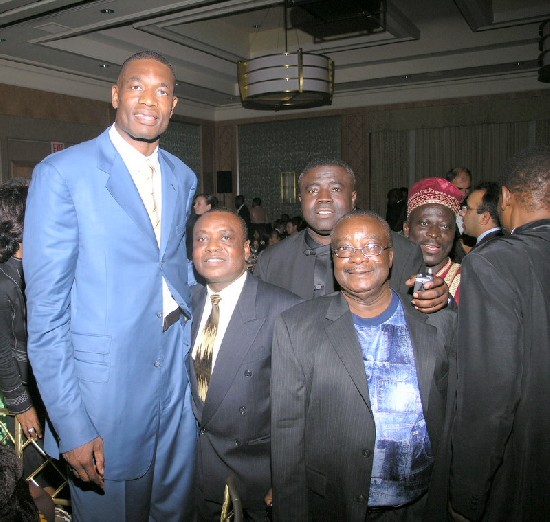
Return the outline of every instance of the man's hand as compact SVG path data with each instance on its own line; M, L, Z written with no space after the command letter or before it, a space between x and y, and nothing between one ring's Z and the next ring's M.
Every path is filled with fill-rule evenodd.
M79 479L85 482L93 482L103 489L104 485L104 446L102 438L96 437L95 439L83 445L65 453L63 455L74 475Z
M424 283L425 290L414 292L412 303L418 310L424 313L432 313L440 310L448 304L449 291L448 286L442 278L434 275L433 281ZM414 286L415 279L416 275L412 275L406 282L406 285L410 287Z
M27 438L35 440L42 438L42 429L39 422L36 410L33 406L31 408L24 412L16 415L16 419L20 424L24 433Z
M454 511L450 502L448 504L448 511L451 518L454 522L469 522L469 519L466 518L455 511Z

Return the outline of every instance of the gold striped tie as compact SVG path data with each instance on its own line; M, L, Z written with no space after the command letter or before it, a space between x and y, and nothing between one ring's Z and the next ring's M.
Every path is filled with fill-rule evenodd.
M200 344L197 349L194 361L194 365L197 381L199 397L204 401L207 393L212 369L213 349L216 337L219 318L219 303L221 299L219 294L211 294L212 310L205 324Z

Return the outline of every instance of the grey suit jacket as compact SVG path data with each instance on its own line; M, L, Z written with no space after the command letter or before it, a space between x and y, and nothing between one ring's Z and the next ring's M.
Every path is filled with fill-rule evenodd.
M342 294L338 293L303 303L282 314L275 327L273 351L272 394L272 445L273 508L276 521L321 521L364 522L366 518L376 431L361 351L349 307ZM454 367L454 337L456 322L456 313L448 309L431 315L421 314L405 303L405 314L412 341L423 409L432 446L437 457L432 479L445 490L438 493L439 505L430 502L430 509L440 509L433 519L445 520L446 488L446 471L449 465L447 444L449 428L446 415L449 369Z
M260 279L291 291L306 300L314 297L314 272L315 256L303 253L309 249L305 240L306 230L299 233L285 238L282 242L270 247L261 253L254 270L254 275ZM392 236L394 252L394 261L391 273L391 287L402 295L408 294L409 288L404 283L410 276L424 270L424 262L420 248L401 235L392 232Z
M227 477L231 474L235 475L237 488L245 508L260 510L265 508L264 497L271 486L270 459L270 392L272 339L275 320L282 311L301 301L298 297L285 290L260 281L248 274L242 291L224 336L211 378L208 393L204 404L198 396L193 361L189 356L189 370L192 387L194 409L200 428L200 434L197 449L197 484L199 498L222 504L224 487ZM193 343L196 337L207 293L204 287L197 286L192 288L192 301L195 319L192 332Z

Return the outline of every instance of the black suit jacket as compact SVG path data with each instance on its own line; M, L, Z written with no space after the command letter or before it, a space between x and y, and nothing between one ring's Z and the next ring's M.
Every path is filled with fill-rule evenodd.
M314 297L314 272L315 256L303 253L310 248L306 244L305 236L308 230L304 230L299 233L288 237L281 242L268 248L260 254L254 270L254 276L275 285L287 289L306 300ZM394 260L391 272L391 287L402 295L406 295L410 289L403 283L412 275L424 271L424 262L420 248L399 234L392 232L392 237L394 253Z
M364 522L366 518L375 440L375 425L370 403L368 386L360 346L349 307L341 292L303 303L282 314L275 327L273 352L272 389L272 439L273 507L276 521L294 522L299 521ZM454 342L456 313L448 309L432 314L422 314L409 305L404 304L406 318L411 336L423 409L434 452L438 455L432 476L434 498L432 520L445 520L448 459L448 432L447 399L452 402L454 395L451 390L447 396L449 374L454 372ZM427 514L422 520L430 520Z
M245 222L248 228L250 228L250 222L251 224L250 216L250 212L247 206L243 204L243 206L236 210L239 215Z
M520 522L550 520L550 496L548 491L550 466L550 219L533 222L518 228L512 234L488 242L467 255L462 265L461 300L459 317L457 412L453 430L452 501L455 510L472 520Z
M283 289L267 284L247 274L246 281L224 336L213 370L205 403L198 398L196 378L190 354L189 361L194 411L200 427L200 433L197 448L197 485L199 498L219 503L223 503L223 493L226 480L231 473L235 476L237 488L245 508L256 510L265 509L264 498L271 486L270 465L270 400L271 354L274 322L280 313L300 301L298 297ZM192 290L192 301L195 319L192 331L192 338L194 342L200 322L207 292L205 287L195 286Z

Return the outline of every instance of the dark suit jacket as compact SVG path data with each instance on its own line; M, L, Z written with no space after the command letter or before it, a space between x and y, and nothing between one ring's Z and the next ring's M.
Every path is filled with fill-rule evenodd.
M236 211L239 215L245 222L248 228L250 227L251 220L250 216L250 212L247 206L243 204L241 208Z
M286 238L281 242L268 248L260 254L254 270L254 275L262 280L291 291L306 300L314 297L314 273L315 255L305 255L303 251L310 250L305 241L306 229L299 233ZM394 259L391 275L391 287L402 295L406 295L410 289L404 283L410 276L424 270L424 262L420 248L399 234L392 232Z
M451 490L454 509L472 520L520 522L550 520L550 496L548 492L550 465L550 218L518 227L513 234L491 241L467 255L462 266L462 281L459 317L457 412L453 430L453 458Z
M359 342L348 305L341 293L301 303L282 314L275 327L273 351L272 390L272 446L273 508L276 521L299 521L364 522L366 518L375 440L375 425L370 403L368 386ZM435 520L445 520L446 490L445 472L449 461L438 456L447 456L448 426L446 422L448 375L454 366L454 336L456 320L456 312L446 309L434 314L422 314L409 305L404 304L405 314L413 345L421 398L429 435L434 451L438 455L431 482L441 489L437 496L439 511L431 516Z
M189 357L189 369L192 388L194 409L200 428L200 434L197 449L197 482L199 498L222 504L224 487L227 477L231 474L235 475L237 488L245 508L260 510L265 509L264 498L271 486L270 465L270 400L271 354L274 323L280 312L301 301L298 297L285 290L273 286L248 275L246 281L224 336L215 364L205 402L201 401L197 394L196 379L191 357ZM193 344L196 337L207 293L204 287L197 286L192 288L192 301L195 319L192 334Z

